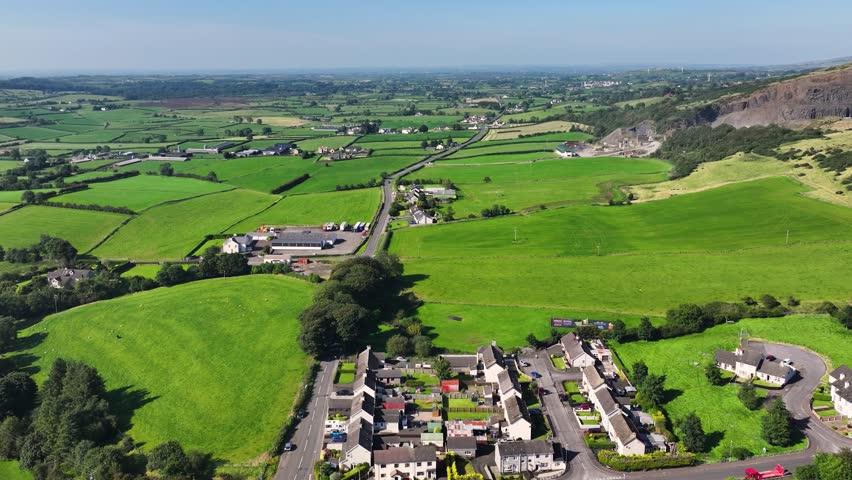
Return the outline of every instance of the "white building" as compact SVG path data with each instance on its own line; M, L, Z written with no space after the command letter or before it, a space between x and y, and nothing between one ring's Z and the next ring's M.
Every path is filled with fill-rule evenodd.
M372 455L373 433L373 428L371 424L362 419L355 423L350 425L346 442L344 444L341 454L340 463L343 467L350 468L362 463L371 464Z
M477 351L477 358L484 376L485 381L489 383L499 383L498 374L505 370L505 365L503 351L494 342L490 345L480 347Z
M581 368L595 365L595 358L587 352L583 343L573 332L571 332L561 337L560 341L565 357L566 363L572 367Z
M252 251L255 240L248 235L243 235L237 236L235 235L225 240L223 244L222 251L227 254L242 253L247 253Z
M374 455L374 471L376 480L398 480L421 479L437 479L437 461L436 448L430 445L412 448L408 447L389 448L384 450L375 450Z
M744 342L733 352L722 350L717 350L714 356L715 363L721 369L733 373L738 377L746 380L754 378L779 386L783 386L791 380L797 373L796 369L786 363L779 363L775 360L770 360L764 356L763 352L747 347Z
M507 438L514 440L532 440L532 423L524 401L513 395L501 399L503 406L505 425L502 431Z
M498 442L495 447L495 460L498 471L502 474L518 474L523 472L538 473L565 469L564 461L554 453L554 445L544 440L529 441Z
M829 378L829 382L831 386L831 398L837 412L844 416L852 418L852 369L845 365L842 365L830 373Z

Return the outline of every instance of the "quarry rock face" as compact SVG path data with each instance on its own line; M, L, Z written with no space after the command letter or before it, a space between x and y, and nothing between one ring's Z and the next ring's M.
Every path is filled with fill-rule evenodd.
M718 106L718 116L712 125L728 124L738 128L759 125L777 124L781 125L827 117L849 117L852 113L852 66L840 69L820 72L770 85L747 96L721 102Z

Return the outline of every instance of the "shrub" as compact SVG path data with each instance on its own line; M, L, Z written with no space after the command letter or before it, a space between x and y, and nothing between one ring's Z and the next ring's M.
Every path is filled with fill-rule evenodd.
M695 455L688 453L674 456L670 455L665 452L655 452L643 455L627 456L622 456L611 450L602 450L597 453L598 461L602 464L618 471L637 471L690 466L694 465L695 461Z

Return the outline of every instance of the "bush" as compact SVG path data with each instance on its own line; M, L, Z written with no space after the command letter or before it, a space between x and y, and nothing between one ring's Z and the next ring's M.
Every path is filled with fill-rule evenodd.
M308 180L311 176L307 173L302 175L271 190L271 194L278 194L291 189L300 184Z
M598 461L602 464L618 471L635 471L650 470L691 466L695 464L695 455L687 453L675 456L671 456L665 452L655 452L643 455L627 456L622 456L611 450L602 450L597 453Z
M742 447L737 447L732 450L732 454L734 458L740 461L745 460L753 456L752 452L746 448Z

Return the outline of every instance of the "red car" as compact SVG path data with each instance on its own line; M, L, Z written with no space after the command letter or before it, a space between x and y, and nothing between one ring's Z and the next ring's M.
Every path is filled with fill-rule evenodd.
M772 361L776 360L776 358L775 356L770 354L771 355L767 355L766 358L767 360Z

